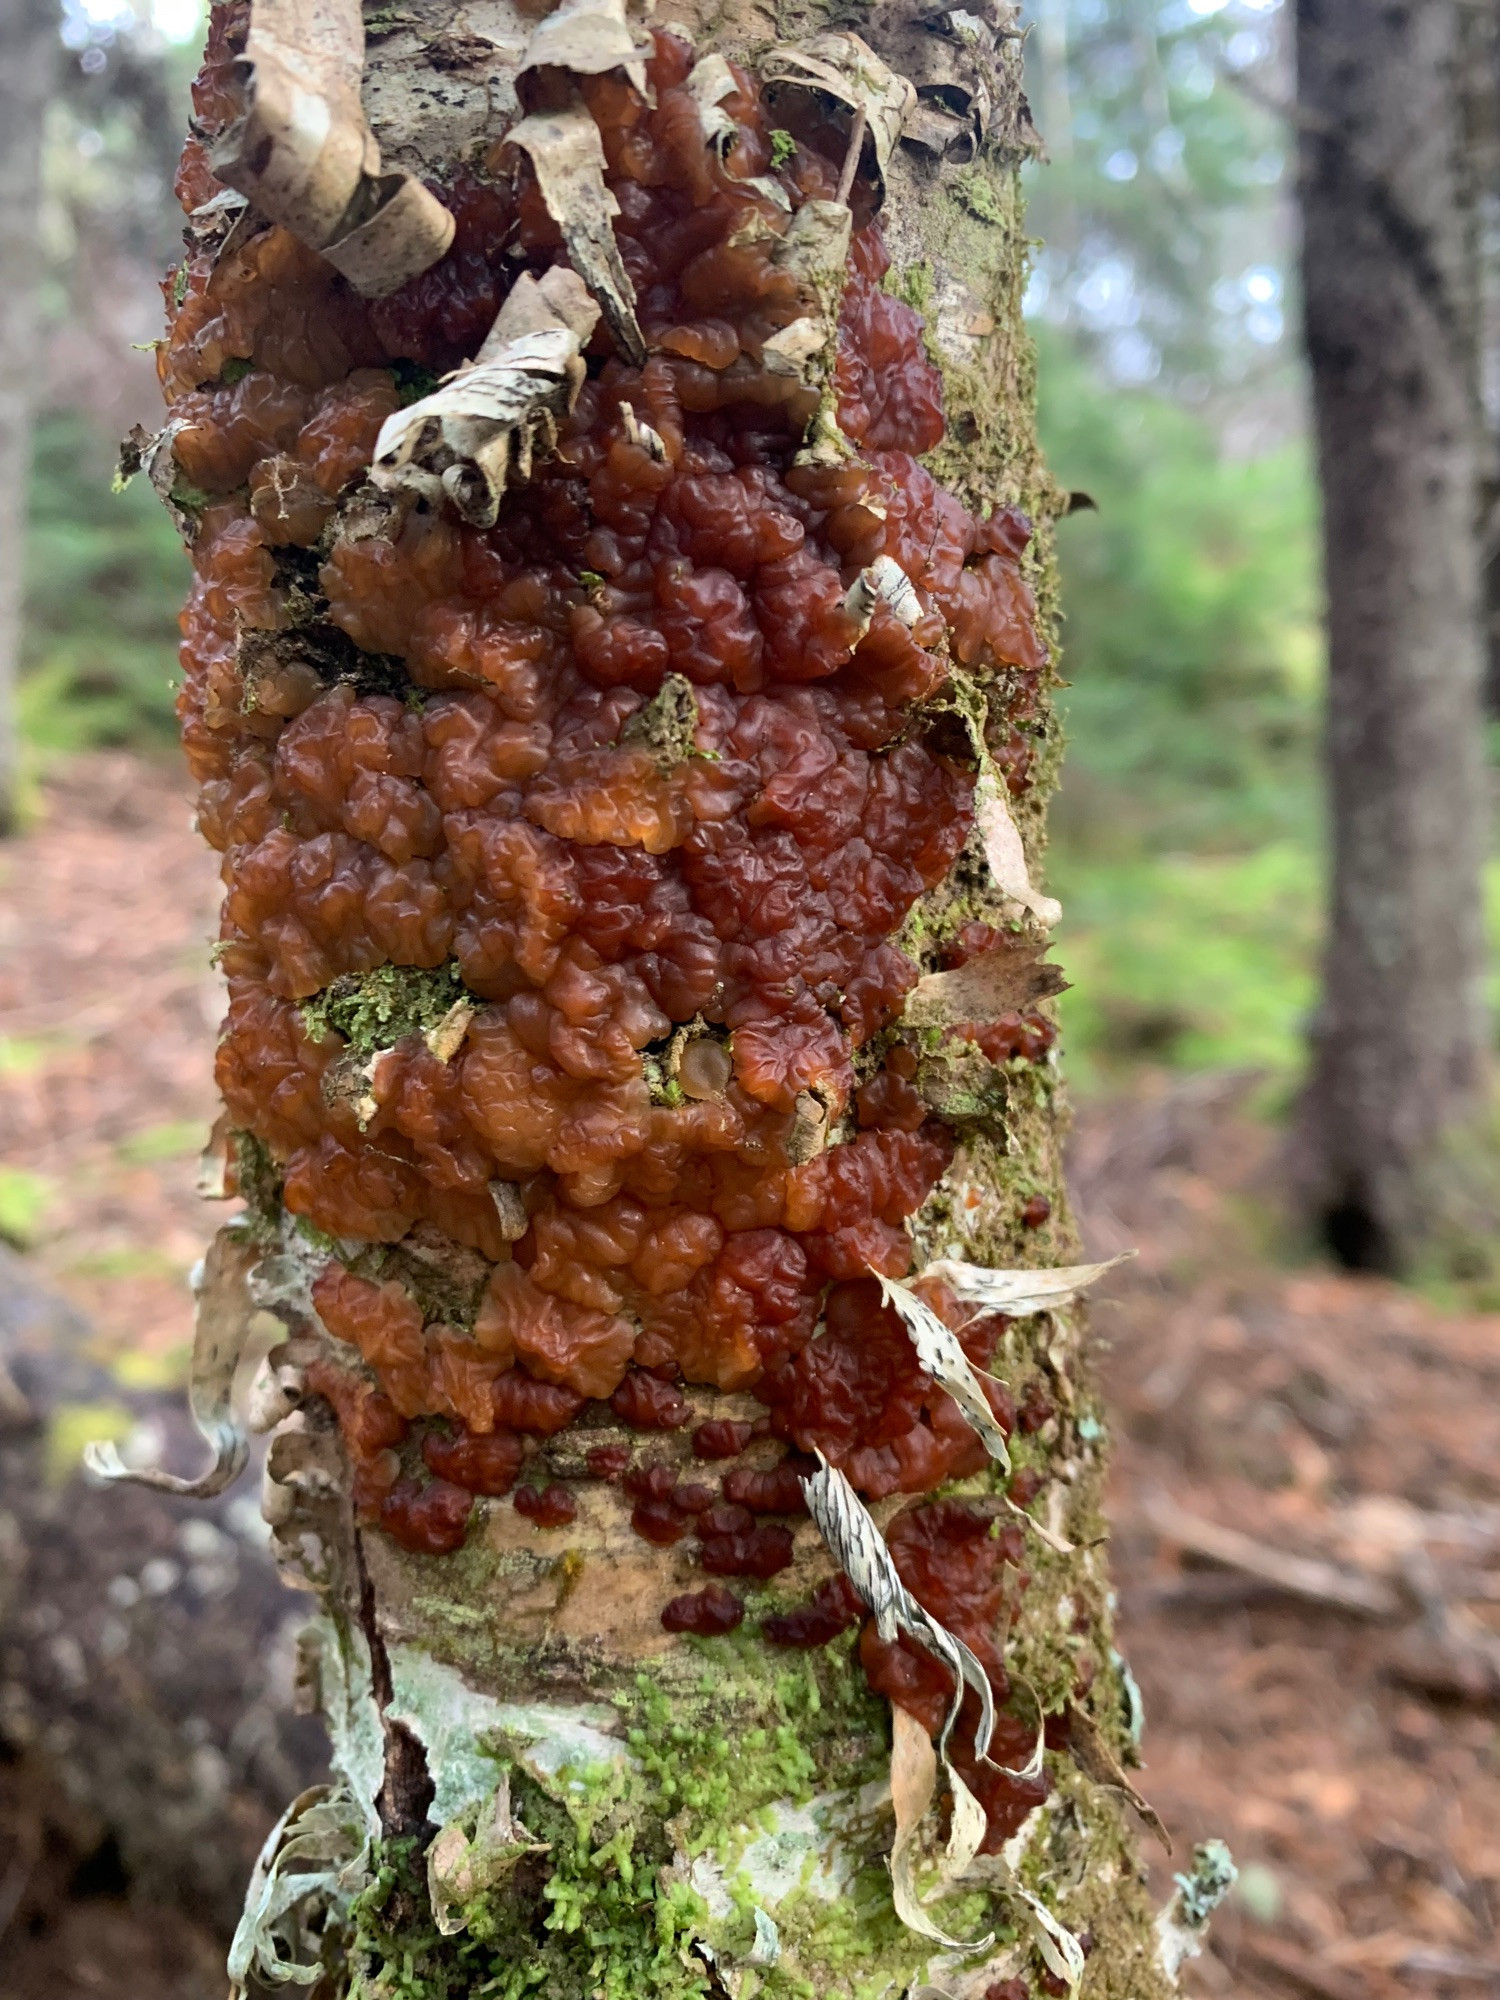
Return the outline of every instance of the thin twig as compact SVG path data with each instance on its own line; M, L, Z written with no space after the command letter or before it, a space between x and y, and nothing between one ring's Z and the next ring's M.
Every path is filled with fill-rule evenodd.
M851 131L850 140L835 197L837 202L847 205L861 155L867 122L866 109L861 105L856 111Z
M1396 1619L1404 1609L1400 1595L1385 1582L1362 1571L1276 1549L1242 1533L1192 1515L1163 1493L1145 1497L1143 1511L1157 1534L1191 1552L1251 1576L1304 1600L1378 1619Z

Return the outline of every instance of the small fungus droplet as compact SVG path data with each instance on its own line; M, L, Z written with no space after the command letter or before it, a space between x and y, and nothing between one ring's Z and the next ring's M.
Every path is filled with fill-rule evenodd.
M691 1413L689 1404L673 1385L639 1369L632 1369L610 1397L611 1408L622 1421L638 1429L669 1429L682 1425Z
M515 1509L540 1528L555 1528L573 1522L577 1512L576 1502L566 1486L554 1481L541 1489L531 1486L517 1488L514 1501Z
M631 1461L630 1447L623 1445L593 1447L588 1453L586 1461L589 1473L595 1478L606 1481L617 1481L626 1473Z
M743 1620L744 1608L739 1599L724 1587L711 1585L703 1590L677 1597L669 1601L661 1613L661 1623L668 1632L713 1636L726 1633L736 1628Z
M474 1493L498 1498L511 1490L521 1465L524 1450L520 1438L513 1433L498 1431L477 1435L462 1433L456 1436L434 1431L423 1440L422 1457L432 1473Z
M750 1423L725 1420L712 1420L699 1425L693 1435L693 1451L698 1458L708 1461L722 1460L738 1456L750 1442L753 1427Z
M379 1505L379 1525L404 1548L418 1554L441 1555L454 1551L464 1542L474 1497L470 1491L438 1478L423 1484L412 1478L401 1478Z

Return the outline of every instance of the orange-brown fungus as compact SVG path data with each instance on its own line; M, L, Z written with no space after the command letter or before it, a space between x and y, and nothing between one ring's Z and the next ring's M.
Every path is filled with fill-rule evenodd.
M434 1554L463 1540L473 1495L501 1496L541 1526L573 1518L567 1489L514 1485L528 1447L596 1403L640 1433L688 1423L691 1386L758 1397L766 1420L698 1424L697 1459L727 1461L770 1434L792 1455L731 1468L717 1493L602 1444L586 1460L595 1479L623 1479L638 1533L662 1546L692 1535L707 1572L767 1578L785 1567L814 1449L871 1497L924 1494L987 1463L981 1441L919 1362L870 1275L910 1271L909 1220L952 1160L951 1131L925 1107L898 1023L919 970L892 940L918 899L945 879L971 832L975 769L923 716L957 664L992 689L995 755L1016 792L1026 787L1047 659L1020 564L1030 526L1014 509L976 518L920 462L944 437L943 389L917 313L882 288L889 257L859 181L831 400L850 453L828 465L803 450L819 392L764 363L765 341L810 309L774 253L797 208L835 195L847 139L833 116L808 111L792 159L773 167L772 120L747 72L723 104L737 131L723 154L704 143L684 40L657 30L647 101L618 74L580 80L600 133L649 359L634 368L596 331L575 410L485 531L364 476L388 415L477 351L510 287L566 257L524 155L502 148L442 189L457 235L440 264L373 304L280 226L190 236L159 360L183 481L201 494L179 708L205 836L223 855L222 961L231 994L217 1075L234 1122L270 1152L288 1209L341 1246L316 1285L316 1307L349 1363L317 1372L355 1460L359 1518ZM447 1060L414 1031L374 1057L310 1026L302 1004L384 967L446 976L474 1009ZM948 1504L898 1515L890 1539L916 1593L979 1647L1004 1543ZM216 6L178 191L189 209L214 194L206 148L235 108L230 83L247 9ZM417 1232L489 1267L475 1311L426 1313L384 1249ZM864 1637L874 1681L935 1724L947 1689L931 1658ZM866 628L844 605L860 571L885 556L906 572L921 609L909 627L882 600ZM1052 1027L1035 1014L958 1029L996 1062L1045 1056ZM786 1644L832 1636L856 1614L841 1586L767 1628ZM666 1606L669 1630L726 1631L743 1608L717 1583ZM691 688L689 730L666 743L657 721ZM997 1834L1021 1808L978 1772ZM982 924L955 939L955 960L994 942Z

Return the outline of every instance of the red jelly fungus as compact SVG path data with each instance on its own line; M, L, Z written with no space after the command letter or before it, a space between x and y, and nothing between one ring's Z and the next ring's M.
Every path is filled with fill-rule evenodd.
M803 1480L817 1470L815 1460L793 1452L769 1469L737 1468L725 1475L723 1489L726 1500L757 1513L804 1515L807 1511Z
M682 1539L687 1530L687 1522L668 1499L647 1499L639 1502L632 1511L631 1522L636 1534L658 1546L669 1546Z
M1044 725L1048 657L1021 565L1031 525L1014 507L973 513L920 462L944 439L943 386L917 312L884 288L890 262L876 221L854 229L838 329L832 402L850 455L819 465L803 454L819 391L762 365L765 342L809 309L767 247L790 223L760 182L774 121L752 76L736 70L731 144L703 147L681 38L656 32L646 98L618 78L586 81L650 358L634 368L598 332L575 408L487 531L364 482L378 429L414 385L473 358L515 276L556 262L557 232L528 174L444 186L456 233L448 255L387 298L369 302L288 230L259 221L229 244L190 232L157 360L184 483L200 492L178 707L204 835L223 857L222 962L230 997L216 1074L231 1120L268 1149L290 1211L345 1242L446 1241L487 1266L472 1324L431 1323L404 1281L327 1266L313 1292L324 1325L351 1353L314 1369L353 1460L360 1513L424 1554L459 1546L473 1492L504 1492L528 1437L555 1434L597 1399L638 1431L688 1422L686 1386L757 1398L766 1419L699 1423L693 1455L717 1462L772 1433L792 1448L779 1466L731 1469L720 1503L609 1446L588 1455L594 1478L621 1478L638 1532L665 1546L695 1523L705 1558L757 1576L780 1568L791 1534L756 1517L804 1512L799 1475L819 1448L872 1500L983 1472L983 1444L925 1372L869 1275L909 1273L909 1222L950 1165L955 1140L917 1090L918 1055L898 1039L856 1087L855 1055L899 1018L922 969L891 941L962 853L973 826L974 760L914 714L960 666L986 687L994 760L1015 794L1027 789ZM351 1088L351 1050L303 1004L385 966L463 987L474 1013L448 1061L410 1033ZM245 8L215 6L177 191L190 212L216 194L209 149L236 109ZM898 1560L920 1600L967 1617L993 1595L965 1517L920 1509ZM793 207L834 196L847 138L831 114L809 112L781 187ZM1036 1009L955 1029L994 1063L1045 1058L1056 1030ZM882 605L863 632L844 606L859 571L886 556L902 567L918 598L910 627ZM863 1638L873 1678L928 1717L944 1699L931 1667ZM668 1629L731 1630L743 1608L717 1584L668 1607ZM575 1503L559 1485L515 1493L523 1516L560 1525ZM827 1591L779 1622L801 1631L857 1614ZM423 1454L433 1482L403 1477L395 1448L425 1418ZM953 965L992 949L1001 934L975 921L949 942ZM996 1333L935 1299L982 1366ZM658 754L659 719L683 713L682 682L693 701L676 761ZM993 1841L1019 1805L978 1773ZM838 1139L806 1157L808 1104Z
M630 1465L631 1455L629 1446L599 1446L591 1449L587 1454L586 1463L590 1475L598 1479L611 1482L621 1479Z
M334 1409L346 1448L357 1467L402 1442L409 1427L385 1395L359 1376L327 1360L319 1359L307 1369L306 1382L309 1392L323 1396Z
M839 1576L819 1586L811 1601L788 1612L770 1617L762 1625L763 1636L773 1645L807 1649L824 1646L863 1618L866 1608L846 1577Z
M665 1462L652 1461L631 1466L624 1476L623 1483L626 1493L634 1500L643 1501L647 1500L660 1501L669 1499L675 1488L677 1477L675 1469Z
M519 1431L548 1436L563 1428L582 1409L585 1398L569 1390L533 1380L518 1370L511 1370L497 1377L491 1392L491 1405L495 1424L509 1426Z
M753 1427L750 1423L725 1420L712 1420L699 1425L694 1432L692 1443L695 1456L706 1461L724 1460L738 1456L750 1442Z
M564 1485L553 1481L543 1488L524 1486L516 1490L514 1501L515 1510L541 1528L555 1528L572 1522L576 1518L577 1507L573 1496Z
M1018 1424L1023 1433L1030 1435L1040 1430L1055 1413L1055 1404L1039 1376L1033 1376L1027 1383L1018 1405Z
M412 1478L401 1478L379 1504L379 1526L408 1551L426 1555L450 1554L464 1543L474 1497L472 1492L440 1478L423 1484Z
M700 1560L703 1568L713 1574L753 1576L764 1580L789 1567L793 1559L793 1543L790 1531L779 1525L764 1525L728 1534L704 1534L700 1548Z
M422 1458L435 1475L472 1493L498 1498L511 1490L524 1457L521 1438L510 1432L493 1432L482 1436L446 1434L434 1431L422 1441Z
M690 1405L672 1385L640 1370L632 1370L610 1397L611 1408L622 1421L638 1429L668 1429L683 1425L690 1413Z
M698 1592L682 1595L668 1601L661 1613L661 1623L668 1632L713 1636L724 1634L738 1627L744 1616L744 1607L738 1598L721 1586L712 1585Z

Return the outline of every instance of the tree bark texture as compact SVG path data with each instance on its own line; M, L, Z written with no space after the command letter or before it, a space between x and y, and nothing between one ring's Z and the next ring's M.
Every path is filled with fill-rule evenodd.
M180 183L191 226L161 362L171 424L136 451L187 527L198 578L185 618L184 734L225 878L222 1188L246 1199L205 1276L195 1382L222 1479L239 1460L222 1406L240 1323L269 1310L286 1329L255 1394L270 1440L265 1508L286 1573L319 1599L308 1652L335 1750L335 1783L296 1801L254 1880L230 1969L247 1991L308 1977L359 1994L946 1993L1014 1999L1042 1980L1137 2000L1172 1990L1186 1930L1156 1929L1130 1827L1133 1696L1114 1646L1099 1510L1103 1431L1084 1363L1063 1187L1047 900L1032 884L1058 745L1049 701L1053 490L1035 448L1017 167L1031 144L1013 13L930 22L898 6L859 11L859 41L815 16L688 6L651 33L604 0L537 15L427 0L367 18L361 120L330 4L317 89L338 141L300 181L274 95L296 8L217 8ZM1228 1878L1216 1862L1179 1912L1190 1931Z
M1335 1249L1358 1266L1399 1268L1437 1226L1442 1154L1483 1111L1487 1069L1480 869L1486 841L1477 485L1482 432L1477 392L1477 266L1464 134L1466 10L1458 4L1377 5L1363 0L1300 0L1297 41L1305 312L1324 506L1329 682L1326 753L1332 808L1330 928L1304 1125L1317 1204Z
M27 487L30 475L32 416L37 375L38 297L41 277L40 222L41 170L44 119L56 72L59 48L57 12L44 0L4 0L0 7L0 269L5 275L0 291L0 833L12 826L15 808L16 760L14 689L19 662L23 597Z

